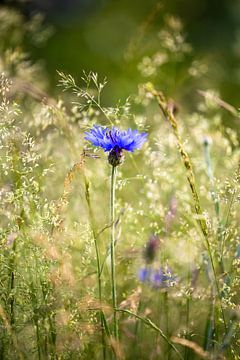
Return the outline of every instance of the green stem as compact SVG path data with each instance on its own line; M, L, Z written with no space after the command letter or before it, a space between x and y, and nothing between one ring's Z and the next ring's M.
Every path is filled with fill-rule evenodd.
M165 313L166 329L166 334L169 339L169 307L168 294L166 290L164 294L163 293L164 299L164 305ZM168 343L167 350L167 359L169 360L171 355L170 353L171 349L170 343L169 345Z
M135 342L134 346L137 347L139 339L140 328L141 322L137 320L135 326L134 334L135 338ZM137 310L137 316L141 311L141 310L143 307L143 300L140 298Z
M14 239L12 250L12 254L10 256L10 297L10 323L13 328L15 321L14 307L15 299L14 291L15 283L15 269L16 251L16 240L18 239Z
M100 314L101 327L102 341L103 359L106 359L106 349L105 336L104 329L106 326L106 321L105 316L102 309L102 289L101 272L102 274L101 268L100 253L98 244L96 227L93 214L90 197L89 187L89 183L86 177L87 176L84 176L85 186L85 195L88 206L89 214L90 221L94 240L95 251L96 253L97 267L98 289L98 293L100 305L101 309Z
M188 295L186 301L186 339L188 340L189 327L189 323L190 307L190 295ZM189 359L189 351L187 347L185 347L184 355L184 359L187 360Z
M204 141L204 154L205 160L207 167L207 173L210 181L211 189L210 189L212 201L213 201L215 212L217 218L218 224L217 235L220 253L219 266L220 264L221 272L224 273L224 263L223 258L224 246L223 231L223 227L221 222L220 213L220 205L216 194L216 190L215 188L213 172L211 158L209 149L209 145L207 141Z
M41 360L41 355L40 340L40 334L39 330L38 319L35 324L36 328L36 333L37 343L38 359Z
M112 299L113 313L114 331L114 335L117 341L119 339L118 326L117 314L116 310L117 306L117 299L116 284L115 263L115 196L116 178L116 174L117 170L116 167L112 166L111 177L110 201L110 212L111 234L111 277Z
M169 339L159 327L148 318L147 317L143 317L137 314L136 314L129 310L125 309L116 309L116 311L122 312L134 317L138 319L142 322L156 331L157 331L160 335L168 344L176 353L181 360L183 360L183 356L182 355L173 343Z

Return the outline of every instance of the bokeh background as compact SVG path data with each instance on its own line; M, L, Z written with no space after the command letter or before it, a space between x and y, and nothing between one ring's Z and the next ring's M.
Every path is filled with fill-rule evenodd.
M239 65L240 53L240 2L231 0L182 0L160 1L152 0L144 1L134 0L130 1L98 0L44 0L32 1L1 1L1 3L19 10L26 18L30 18L35 14L41 12L45 18L44 23L51 27L52 34L46 42L40 46L24 40L27 51L31 54L31 59L42 62L50 80L50 90L55 88L57 80L56 69L72 74L75 78L80 78L83 69L87 71L92 70L108 78L109 85L105 95L112 101L124 98L137 91L137 86L142 79L138 66L143 57L153 55L161 45L161 40L157 35L164 25L164 19L170 14L180 18L184 27L183 31L193 50L190 56L185 59L187 63L192 56L203 60L208 70L199 80L199 88L216 88L224 99L238 108L239 101L240 71ZM175 84L166 89L170 96L177 98L181 97L189 105L193 104L195 94L190 86L182 90L181 67L184 63L175 68ZM160 88L162 80L160 75L158 81Z

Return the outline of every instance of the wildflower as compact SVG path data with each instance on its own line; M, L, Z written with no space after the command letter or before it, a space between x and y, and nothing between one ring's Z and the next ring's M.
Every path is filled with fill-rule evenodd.
M151 275L150 281L152 285L153 286L157 288L166 288L171 287L175 285L177 281L177 276L173 274L171 269L168 266L168 268L164 270L164 269L160 267L152 272L152 277Z
M85 133L86 135L85 139L91 142L95 146L103 148L105 152L109 152L108 160L111 165L115 167L121 164L124 159L123 150L131 152L142 147L143 143L146 141L147 133L140 133L136 130L129 129L121 131L115 127L111 129L97 125L94 125L90 131Z
M174 286L177 282L177 276L173 274L172 270L168 267L164 269L164 268L160 267L155 269L151 268L144 267L139 270L138 277L141 282L147 283L151 286L155 288L159 288L161 289L168 288Z
M151 270L145 267L144 268L140 268L140 269L138 273L139 280L142 282L144 282L148 281L148 280L150 276Z
M156 256L157 251L159 246L159 238L155 235L151 235L147 243L143 253L143 256L147 263L152 263L154 260Z

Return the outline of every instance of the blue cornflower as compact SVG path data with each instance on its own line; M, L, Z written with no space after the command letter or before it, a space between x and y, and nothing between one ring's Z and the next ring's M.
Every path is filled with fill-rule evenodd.
M138 274L139 279L141 282L145 282L148 281L151 273L151 270L145 267L144 268L140 268Z
M115 127L111 129L109 128L100 126L95 124L91 130L85 133L86 135L85 139L91 142L95 146L103 148L105 152L110 152L108 157L109 163L113 166L117 166L123 162L123 150L131 152L142 147L143 143L146 141L147 133L139 133L138 130L134 130L130 129L121 131Z
M173 274L170 268L164 269L160 267L160 268L155 270L152 274L152 276L150 280L152 285L157 288L165 288L170 287L175 285L177 281L177 276Z
M151 286L155 288L165 289L174 286L178 281L178 280L177 276L173 274L171 269L168 267L164 269L164 268L160 267L156 269L144 267L140 269L138 273L138 277L141 282L144 282Z

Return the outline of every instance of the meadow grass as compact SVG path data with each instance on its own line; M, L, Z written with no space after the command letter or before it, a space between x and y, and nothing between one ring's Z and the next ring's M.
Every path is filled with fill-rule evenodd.
M169 72L162 85L148 83L139 85L138 94L115 106L106 106L103 93L107 83L94 72L84 72L79 83L70 75L59 72L59 85L65 90L53 98L31 86L33 78L40 75L36 67L25 64L20 50L16 50L14 64L4 51L0 81L0 197L1 201L0 236L1 247L0 256L0 359L239 359L240 355L239 330L239 273L240 255L239 234L240 164L239 135L236 130L223 124L224 111L228 111L235 120L239 113L216 95L200 97L197 108L191 113L161 92L173 80ZM148 133L147 143L133 153L125 151L125 161L119 166L110 166L108 155L84 139L85 133L95 124L110 128L114 126L122 130L130 128ZM181 36L181 23L168 17L165 32L161 32L161 52L139 63L140 71L151 78L163 64L182 61L190 53L190 47ZM204 66L198 68L194 59L190 66L190 73L203 72ZM23 21L13 13L8 19L9 24ZM21 69L27 67L28 71L23 86ZM21 88L16 93L16 84Z

